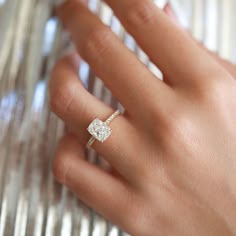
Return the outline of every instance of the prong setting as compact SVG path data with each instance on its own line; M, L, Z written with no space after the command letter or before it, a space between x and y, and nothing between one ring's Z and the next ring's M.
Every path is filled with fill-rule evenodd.
M111 115L111 116L107 118L105 122L104 122L97 118L92 121L87 129L90 134L92 135L88 142L87 141L86 148L89 150L94 142L97 140L101 142L102 143L106 140L108 139L112 132L112 130L109 126L109 125L114 118L115 118L122 113L118 110Z
M87 129L90 134L97 140L103 143L111 134L112 132L111 128L104 122L97 118L95 119L94 119Z

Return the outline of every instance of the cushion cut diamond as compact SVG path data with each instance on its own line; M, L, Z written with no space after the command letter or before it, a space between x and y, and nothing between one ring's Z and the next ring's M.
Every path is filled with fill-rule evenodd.
M95 138L99 141L102 142L104 142L110 135L112 131L108 125L102 121L97 118L89 125L88 130L88 132Z

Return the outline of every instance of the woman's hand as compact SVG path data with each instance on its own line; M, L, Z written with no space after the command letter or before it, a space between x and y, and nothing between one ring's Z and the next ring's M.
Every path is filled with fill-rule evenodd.
M112 172L105 171L86 161L84 152L86 143L90 137L86 129L91 121L97 117L104 120L112 113L112 109L87 92L77 77L78 59L76 55L60 60L53 71L50 89L52 109L75 133L64 136L58 148L54 164L54 172L57 179L77 194L80 199L126 231L135 236L184 235L199 236L236 235L236 80L236 70L230 63L230 71L221 59L216 59L193 41L188 34L175 25L151 0L106 0L126 28L134 37L153 62L160 68L164 76L164 81L157 79L120 41L80 0L70 0L59 8L59 14L65 26L69 30L81 56L88 62L96 73L126 109L125 114L116 118L110 125L113 130L111 137L102 144L96 141L92 147L107 160L113 168Z

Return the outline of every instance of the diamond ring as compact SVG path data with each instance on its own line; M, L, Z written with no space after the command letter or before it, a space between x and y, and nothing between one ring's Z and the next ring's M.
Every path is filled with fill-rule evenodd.
M92 136L89 140L86 146L87 149L90 149L91 145L93 144L95 140L97 140L103 143L111 134L112 133L112 129L108 126L114 118L121 114L122 113L118 110L117 110L104 122L97 118L93 120L87 129L88 131Z

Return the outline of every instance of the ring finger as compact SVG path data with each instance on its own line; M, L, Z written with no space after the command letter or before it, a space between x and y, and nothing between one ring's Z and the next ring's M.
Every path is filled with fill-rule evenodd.
M85 146L91 136L88 133L87 128L92 121L96 118L98 118L104 121L115 111L93 96L86 90L78 79L77 73L78 65L74 63L73 57L69 57L60 60L55 67L50 83L50 92L51 108L68 126L73 128L74 131L77 135L81 144ZM130 171L131 168L142 174L145 169L142 161L138 155L133 153L134 147L135 145L135 153L140 153L140 157L142 152L141 150L137 151L140 145L136 145L140 143L139 136L134 126L130 124L127 116L120 115L114 119L110 125L113 131L111 136L102 144L97 141L91 146L100 154L123 176L130 179L134 177L133 176ZM130 144L126 144L128 140Z

